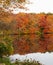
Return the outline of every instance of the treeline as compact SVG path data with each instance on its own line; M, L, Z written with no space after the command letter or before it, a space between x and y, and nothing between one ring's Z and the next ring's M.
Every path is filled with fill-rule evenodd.
M30 13L22 13L14 14L5 12L1 12L0 19L0 35L4 35L3 37L1 36L0 41L2 37L2 40L4 38L6 37L4 36L10 37L10 40L11 38L13 42L12 42L14 49L14 53L25 54L25 53L40 52L45 52L49 51L49 52L53 51L53 14L49 13L48 14L42 13L38 14L32 13L28 14Z

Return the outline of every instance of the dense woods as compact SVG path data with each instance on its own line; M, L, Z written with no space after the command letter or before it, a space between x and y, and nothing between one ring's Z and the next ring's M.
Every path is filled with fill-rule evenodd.
M12 43L10 44L13 44L14 52L15 53L23 54L37 52L44 52L49 51L49 52L53 51L53 14L49 13L47 14L43 13L37 14L33 13L27 14L29 13L22 13L14 14L2 11L0 13L0 42L1 40L4 41L6 40L2 40L6 37L10 39L11 39ZM9 42L8 40L6 43Z

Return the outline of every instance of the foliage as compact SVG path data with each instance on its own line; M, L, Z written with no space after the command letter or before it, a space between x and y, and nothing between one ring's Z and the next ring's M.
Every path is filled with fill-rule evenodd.
M5 58L0 58L0 62L2 65L2 63L6 65L11 65L10 59L7 57L3 57Z
M0 10L4 9L4 11L9 10L10 14L13 10L14 9L10 10L9 7L13 8L12 7L15 9L16 8L24 9L27 10L27 8L23 6L25 5L22 3L26 3L26 0L0 0L0 8L3 8Z
M11 39L11 42L10 41L10 40L6 42L5 40L5 43L11 43L13 44L14 49L14 53L25 54L27 53L40 52L53 51L53 15L49 14L51 13L45 14L46 13L35 14L31 13L31 14L26 13L22 13L16 14L16 15L5 12L1 12L0 19L0 41L2 41L2 38L6 38L7 41L8 38ZM6 37L7 35L7 39ZM2 37L3 36L5 37Z
M37 61L31 61L27 60L21 61L17 60L13 63L11 63L10 59L7 57L3 58L0 58L0 62L1 64L4 63L6 65L43 65Z
M0 57L6 56L12 54L13 54L13 50L12 41L8 38L4 38L0 43Z
M43 65L41 64L37 61L31 61L27 60L21 61L17 60L15 63L15 65Z

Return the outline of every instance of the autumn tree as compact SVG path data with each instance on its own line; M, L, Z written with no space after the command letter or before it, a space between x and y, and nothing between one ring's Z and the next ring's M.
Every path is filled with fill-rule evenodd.
M26 9L27 11L27 9L24 5L30 1L27 0L0 0L0 8L3 8L4 10L7 9L8 10L10 6L11 8L14 7L12 8L17 8L17 7L21 9ZM13 10L9 10L11 12Z

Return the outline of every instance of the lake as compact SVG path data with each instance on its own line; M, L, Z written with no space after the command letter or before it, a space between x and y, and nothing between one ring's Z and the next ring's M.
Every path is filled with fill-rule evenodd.
M39 61L41 63L44 65L53 65L53 52L49 53L47 52L45 53L33 53L22 55L17 54L13 55L10 56L10 60L13 62L17 59L22 61L26 59Z

